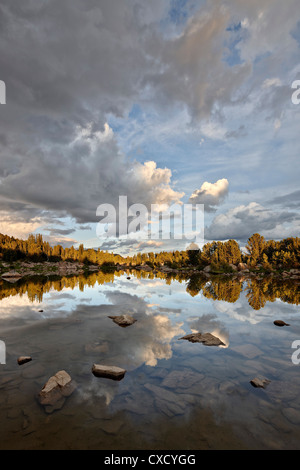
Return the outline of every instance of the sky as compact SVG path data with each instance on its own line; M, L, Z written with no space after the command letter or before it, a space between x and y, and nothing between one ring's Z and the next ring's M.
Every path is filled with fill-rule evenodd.
M118 210L120 196L126 196L128 205L141 204L149 210L154 203L166 208L172 205L198 204L205 208L203 241L235 239L243 246L253 233L258 232L268 240L299 236L300 221L299 156L300 103L292 98L298 90L292 86L300 77L300 12L297 0L150 0L41 0L2 0L0 7L0 79L5 85L5 103L0 104L0 233L26 239L30 233L40 233L51 243L99 248L124 254L146 251L186 249L187 240L152 239L146 230L143 240L133 232L122 238L117 230L116 236L107 236L109 224L102 223L103 233L99 235L99 205L109 204Z

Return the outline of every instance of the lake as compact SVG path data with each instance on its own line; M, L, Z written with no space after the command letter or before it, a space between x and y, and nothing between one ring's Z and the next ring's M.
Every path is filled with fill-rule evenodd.
M189 279L175 275L133 271L109 273L98 272L74 277L41 277L22 279L14 283L0 281L0 338L5 344L5 364L0 364L0 449L113 449L117 450L144 449L300 449L300 364L292 360L292 355L297 358L297 350L292 347L293 342L300 339L299 281L265 278L202 277L196 275ZM49 412L39 403L37 396L48 379L60 370L65 370L76 384L76 389L64 402L60 409ZM124 379L118 381L93 375L91 370L94 363L126 368ZM208 346L179 339L193 332L210 332L222 340L223 346ZM120 327L109 316L124 314L132 315L137 321L127 328ZM256 377L267 378L271 382L264 388L256 388L249 382ZM18 366L17 357L31 355L32 361ZM273 322L279 318L291 326L277 327Z

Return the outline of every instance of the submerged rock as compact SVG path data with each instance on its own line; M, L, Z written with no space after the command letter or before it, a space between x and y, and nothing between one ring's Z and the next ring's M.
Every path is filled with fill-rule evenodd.
M250 381L251 385L257 388L264 388L271 382L270 380L263 377L256 377Z
M194 385L198 386L200 382L204 378L204 374L187 369L182 369L180 370L174 370L169 373L164 379L161 384L163 388L164 387L174 389L189 389ZM165 375L165 370L164 373Z
M177 415L181 415L185 413L187 404L183 399L186 396L183 394L178 394L159 386L150 383L146 383L144 387L148 390L153 394L156 406L159 411L165 414L170 418Z
M109 348L109 346L108 342L104 341L106 342L95 342L85 345L84 349L86 354L97 353L104 353L108 352Z
M251 343L248 343L244 344L238 345L234 347L231 347L231 351L233 351L251 360L260 355L264 352L261 350L255 345Z
M17 360L18 364L21 365L25 364L26 363L31 361L32 359L32 357L28 356L20 356Z
M57 372L54 376L50 377L40 392L38 396L39 401L41 405L45 406L45 410L47 413L51 413L56 410L62 408L65 402L66 397L70 396L76 388L76 384L75 383L67 372L63 370Z
M182 340L181 339L187 340L193 343L203 343L204 345L211 346L218 346L222 345L225 346L225 342L224 344L219 338L215 336L210 333L193 333L178 339Z
M30 362L30 364L23 369L22 373L22 377L26 379L36 379L40 377L45 377L45 371L44 367L40 364L38 363Z
M119 367L114 366L110 366L97 364L93 364L92 368L92 372L95 376L100 377L109 378L115 380L120 380L125 376L126 370Z
M288 324L281 320L275 320L273 323L277 326L281 326L279 327L286 326L290 326L290 324Z
M112 319L115 323L122 327L126 327L131 325L137 321L136 319L135 319L131 316L127 314L123 314L125 315L115 316L108 316L108 318Z

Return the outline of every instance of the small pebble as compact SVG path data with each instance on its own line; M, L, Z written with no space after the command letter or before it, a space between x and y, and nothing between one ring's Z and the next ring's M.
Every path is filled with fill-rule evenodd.
M20 356L17 361L19 365L22 365L26 363L31 361L32 359L32 357L28 356Z

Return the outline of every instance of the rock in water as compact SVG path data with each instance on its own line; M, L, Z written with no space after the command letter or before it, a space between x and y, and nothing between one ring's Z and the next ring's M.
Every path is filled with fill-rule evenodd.
M270 380L263 377L256 377L250 381L251 385L252 385L257 388L264 388L271 382Z
M84 349L86 354L97 353L104 353L108 352L109 348L109 343L105 341L103 342L95 342L87 344Z
M279 327L286 326L290 326L290 324L288 324L281 320L275 320L273 323L277 326L281 326Z
M119 367L114 366L110 366L97 364L93 364L92 371L95 376L100 377L109 378L115 380L120 380L125 376L126 370L123 369Z
M248 269L248 268L247 264L241 262L239 263L238 263L237 267L238 271L243 271Z
M76 384L71 378L69 374L63 370L58 372L48 380L40 392L38 396L39 401L41 405L45 406L45 410L47 413L51 413L57 409L60 409L64 404L65 398L69 396L73 393L76 388Z
M211 346L218 346L222 345L225 346L225 342L224 344L219 338L215 336L210 333L193 333L178 339L184 339L189 341L193 343L203 343L204 345Z
M10 271L12 272L7 272L2 275L1 278L8 282L13 283L17 282L21 277L22 279L22 274L19 273L15 271Z
M25 364L26 363L31 361L33 359L29 356L20 356L17 360L18 364L21 365Z
M108 318L112 319L115 323L122 327L126 327L131 325L137 321L136 319L135 319L131 316L127 314L123 314L125 315L115 316L108 316Z
M21 274L16 271L9 271L11 272L6 272L1 275L1 277L5 279L12 278L21 278L22 276L22 274Z

